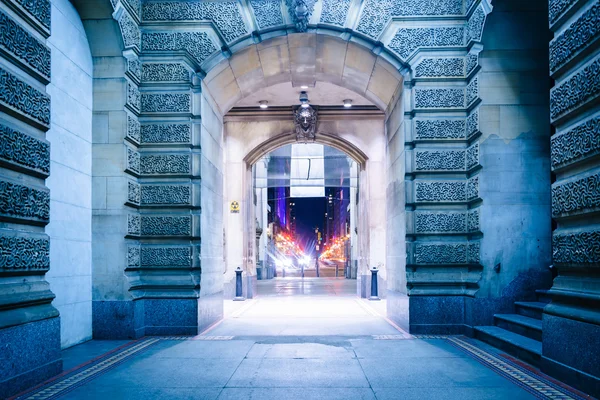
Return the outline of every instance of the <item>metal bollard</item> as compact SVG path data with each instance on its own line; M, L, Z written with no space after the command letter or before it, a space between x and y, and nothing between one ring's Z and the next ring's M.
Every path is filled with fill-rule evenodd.
M335 273L335 277L338 277L339 275L339 267L337 263L336 262Z
M371 282L371 295L369 299L369 300L374 301L379 301L380 299L378 296L378 288L377 275L378 271L377 267L373 267L371 270L372 275Z
M237 301L243 301L246 299L243 297L242 276L242 272L243 272L242 268L238 266L235 271L236 275L236 297L232 300Z

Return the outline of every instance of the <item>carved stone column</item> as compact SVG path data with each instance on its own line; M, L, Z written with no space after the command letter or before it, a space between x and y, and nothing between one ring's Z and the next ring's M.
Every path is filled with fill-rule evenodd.
M1 50L4 65L0 69L0 341L0 397L5 398L61 372L62 366L60 351L60 324L57 310L51 304L54 296L44 276L50 267L50 242L44 228L50 221L50 195L44 181L50 175L50 147L45 137L50 125L50 96L46 94L46 86L51 80L51 52L45 41L50 35L51 4L49 0L41 0L35 3L15 0L0 3L0 27L3 36Z

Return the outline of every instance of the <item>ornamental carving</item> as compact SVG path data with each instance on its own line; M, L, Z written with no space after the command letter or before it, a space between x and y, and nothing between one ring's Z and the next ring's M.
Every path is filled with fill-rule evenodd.
M13 0L26 10L33 18L39 22L46 28L50 29L51 19L51 9L50 0Z
M374 39L378 38L392 16L459 15L463 15L463 7L462 0L434 0L430 1L412 0L394 1L396 0L367 0L359 20L357 30Z
M143 185L141 189L141 205L187 205L191 204L191 187L188 185Z
M481 5L474 12L469 20L467 24L467 32L466 30L467 38L467 42L474 41L481 41L482 34L486 16Z
M463 77L465 74L465 59L461 57L447 57L445 58L424 58L415 68L415 77L429 77L434 78L457 77Z
M188 215L189 216L151 216L145 215L141 217L141 236L190 236L191 234L192 217Z
M582 179L560 184L555 184L552 188L552 213L553 217L558 217L565 214L579 214L588 211L594 211L600 207L600 174L596 174Z
M466 264L468 261L468 252L466 243L449 243L447 244L417 244L415 247L415 264Z
M46 176L50 173L50 151L49 144L0 124L0 132L2 139L0 142L0 159L12 164L39 172Z
M467 127L466 125L467 139L469 140L479 132L479 111L477 110L471 114L467 119L466 121Z
M192 247L142 247L141 252L141 267L183 267L190 268L192 265Z
M166 155L144 155L140 157L140 170L141 174L151 175L154 174L190 174L190 155L186 154L181 155L171 154Z
M567 10L571 8L572 5L576 3L577 0L549 0L549 17L550 23L555 23L561 15L563 15Z
M142 72L141 73L142 70L141 63L137 57L136 58L128 59L127 62L127 69L129 73L139 81L141 80Z
M191 124L148 124L141 126L141 139L142 143L189 143L191 140Z
M49 270L50 264L50 247L49 240L29 237L24 237L4 236L3 234L0 238L0 270L33 270L38 271Z
M325 23L341 26L345 26L346 19L351 2L351 0L322 0L322 11L320 19L320 22Z
M600 3L596 3L594 6L585 12L563 32L551 41L549 58L550 64L550 71L554 72L574 57L590 44L600 35Z
M479 143L475 143L475 144L467 149L466 154L466 169L469 170L479 164Z
M466 71L466 75L468 76L478 65L478 55L476 54L470 54L467 56Z
M186 51L196 62L200 64L213 53L218 50L205 32L151 32L142 34L142 49L145 51Z
M285 0L288 10L288 12L298 32L306 32L310 18L311 18L314 8L314 6L317 0Z
M141 106L142 112L166 112L170 113L181 112L190 112L191 108L191 97L189 93L167 93L163 94L143 94L141 97Z
M281 0L250 0L250 4L254 12L255 18L259 28L262 29L283 24L283 19L281 11Z
M135 268L140 266L140 247L138 246L128 246L127 251L128 249L127 256L127 266Z
M128 147L126 148L127 154L127 160L126 169L138 174L140 173L140 154L137 152Z
M28 219L41 221L46 223L49 222L50 196L48 191L44 191L21 185L15 184L5 181L0 181L0 215L6 217Z
M129 115L127 117L127 137L129 138L136 143L140 144L141 137L140 128L141 130L139 121L135 118Z
M140 188L140 184L134 182L128 181L128 202L139 206L141 201Z
M553 235L553 260L555 264L563 264L598 265L600 262L600 231L588 231L585 232L558 234Z
M142 65L141 73L142 81L147 82L165 82L190 81L190 72L185 66L179 63L146 63Z
M428 182L418 181L416 184L416 202L463 202L466 200L467 186L465 181L440 181Z
M296 137L297 141L302 142L314 141L317 127L317 111L309 105L308 107L298 107L294 114L294 121Z
M400 55L406 61L417 49L424 47L436 47L459 46L464 46L464 27L440 27L436 28L400 28L387 46Z
M464 89L415 89L415 108L465 108L465 93Z
M473 177L467 181L467 186L466 190L467 196L467 200L471 200L475 199L479 197L479 177Z
M168 2L150 2L144 3L142 17L144 21L197 21L208 20L213 21L227 42L231 41L248 33L246 26L242 18L236 1L221 2L202 2L170 1Z
M465 139L466 135L465 133L466 123L464 119L428 119L424 120L415 120L416 139L424 140L433 139Z
M454 151L417 151L415 154L416 171L437 171L460 170L465 170L466 154L464 150L458 150Z
M467 213L435 212L415 212L415 231L418 233L467 233Z
M600 153L600 117L596 117L581 124L566 132L554 135L551 140L551 160L553 168L557 168L571 164L585 159L591 157Z
M128 82L127 85L127 105L131 107L134 111L139 113L140 111L141 99L141 95L137 86L133 84Z
M6 14L0 12L0 47L45 77L49 79L51 72L51 58L50 49L30 34Z
M479 98L478 83L478 78L475 78L467 85L466 90L466 105L469 106Z
M479 264L480 262L480 242L478 241L476 242L469 242L468 245L468 263L473 264Z
M480 214L479 210L475 210L467 213L467 228L468 232L476 232L480 230Z
M600 91L600 59L596 58L594 62L558 86L552 89L550 95L550 113L553 121L560 117L577 108L591 100L597 97Z
M125 47L128 48L140 48L140 30L138 26L129 15L127 12L123 12L121 17L119 23Z
M34 120L47 126L50 124L50 98L45 94L35 89L12 74L0 68L0 102L10 107L24 115Z
M127 232L129 235L138 236L140 235L141 218L139 214L128 214L127 217Z

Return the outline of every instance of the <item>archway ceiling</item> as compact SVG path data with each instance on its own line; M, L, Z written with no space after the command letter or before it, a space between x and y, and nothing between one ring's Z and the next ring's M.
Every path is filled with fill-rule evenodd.
M346 88L327 82L317 82L314 86L304 89L298 86L294 87L291 82L284 82L260 89L252 93L235 104L236 107L257 107L259 101L264 100L268 101L269 106L287 106L299 104L299 95L301 91L305 90L308 94L311 105L336 106L341 106L344 99L351 99L353 105L373 105L373 103L357 93Z
M486 15L491 11L490 0L308 0L309 16L308 25L300 26L295 19L295 0L201 1L111 0L123 38L129 64L134 65L180 55L187 59L187 66L202 79L207 71L207 79L214 78L223 85L216 91L211 91L223 113L240 100L259 88L290 80L294 86L317 81L331 82L357 92L385 111L397 86L389 84L402 81L402 76L418 70L414 76L435 76L466 77L477 62L477 49L473 53L471 44L480 41ZM365 51L358 56L349 57L354 66L344 62L356 47ZM448 56L427 58L425 53L444 51ZM371 73L376 79L365 80L363 75ZM246 60L235 58L241 53L246 53ZM259 69L252 58L263 64ZM257 84L261 74L264 81ZM229 63L231 71L224 71Z

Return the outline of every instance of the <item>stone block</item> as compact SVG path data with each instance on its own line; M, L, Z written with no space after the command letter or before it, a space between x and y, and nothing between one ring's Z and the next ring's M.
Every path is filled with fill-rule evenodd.
M464 331L464 296L409 296L409 317L410 333L415 334L462 334Z
M62 372L62 363L60 351L60 321L58 317L15 326L0 330L0 341L3 349L0 353L0 397L7 398L46 380Z
M143 301L144 313L144 330L146 335L194 335L198 334L198 299L146 299L137 301Z
M544 313L542 321L542 335L543 348L541 366L541 371L566 383L576 387L595 397L600 397L600 337L600 326L595 324L565 318Z
M93 338L99 340L136 339L144 335L143 323L144 315L143 301L135 301L127 300L125 301L92 301Z

